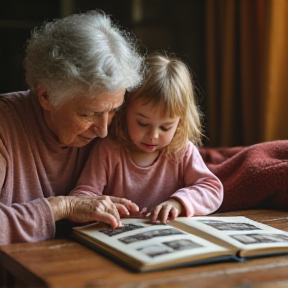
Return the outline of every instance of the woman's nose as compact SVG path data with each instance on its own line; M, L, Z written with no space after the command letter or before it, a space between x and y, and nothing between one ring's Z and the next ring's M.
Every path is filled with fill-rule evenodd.
M109 120L109 116L104 114L100 116L102 117L100 118L98 118L94 123L92 127L93 131L98 137L103 138L107 136L108 132Z

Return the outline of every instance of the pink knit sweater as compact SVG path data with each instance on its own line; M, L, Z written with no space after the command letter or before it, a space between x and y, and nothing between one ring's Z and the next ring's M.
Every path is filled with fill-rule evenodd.
M53 238L55 231L55 225L52 212L46 198L53 195L67 195L75 185L87 156L90 146L82 148L65 147L58 142L54 134L49 130L44 121L42 110L37 98L27 91L1 95L0 100L0 222L0 245L15 242L31 242Z
M168 199L171 196L176 197L184 206L186 210L186 216L201 215L206 215L215 211L221 204L223 197L223 188L221 183L217 177L211 173L204 163L196 147L189 141L184 156L180 161L176 163L170 160L162 153L154 164L146 168L137 167L130 159L123 147L114 143L108 136L100 142L99 147L95 147L92 151L79 180L76 188L72 191L71 195L99 195L103 194L126 198L131 200L137 204L141 208L145 207L152 208Z

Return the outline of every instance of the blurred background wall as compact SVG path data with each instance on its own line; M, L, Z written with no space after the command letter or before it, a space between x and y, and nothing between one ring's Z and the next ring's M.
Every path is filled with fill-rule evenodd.
M22 63L25 43L31 29L45 20L63 17L76 12L82 12L93 9L102 9L123 27L133 31L148 51L163 50L173 52L188 64L192 72L199 104L205 115L204 124L204 132L207 138L204 142L205 146L228 146L249 145L261 142L288 138L287 112L288 104L288 52L288 0L282 0L90 0L0 0L0 93L27 89Z

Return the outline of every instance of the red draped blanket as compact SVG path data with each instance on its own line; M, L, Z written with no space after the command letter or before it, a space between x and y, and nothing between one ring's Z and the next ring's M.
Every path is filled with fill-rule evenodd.
M265 142L250 146L244 147L220 148L207 148L203 147L199 149L204 160L209 169L222 181L224 188L224 200L217 212L236 210L259 208L284 209L288 210L288 140L279 141Z

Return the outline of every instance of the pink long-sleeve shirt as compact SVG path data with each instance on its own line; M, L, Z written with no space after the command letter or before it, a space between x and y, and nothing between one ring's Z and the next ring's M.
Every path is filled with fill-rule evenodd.
M172 197L177 198L184 206L186 210L186 216L201 215L206 215L211 213L218 209L223 199L223 187L219 179L208 169L199 153L197 148L190 142L188 142L184 156L181 160L176 163L170 160L162 152L154 164L146 168L137 167L131 160L123 147L113 142L108 136L100 142L100 144L94 147L80 177L76 187L70 194L73 195L99 195L103 194L107 195L127 198L134 202L141 208L146 207L150 209Z
M55 224L50 206L45 198L55 195L67 195L74 187L86 160L91 146L89 145L82 148L67 147L62 145L46 125L42 113L42 109L36 96L27 91L0 95L0 245L15 242L33 242L53 238L55 233Z

